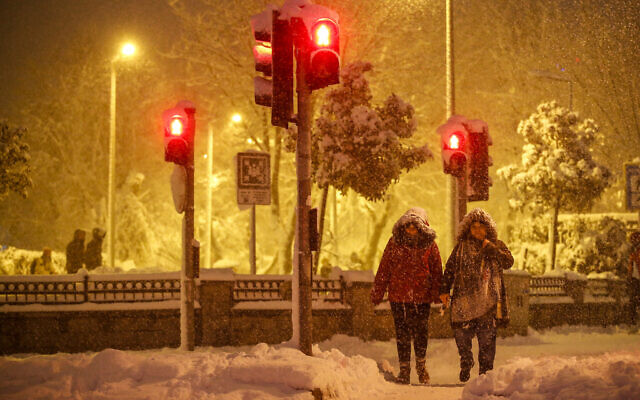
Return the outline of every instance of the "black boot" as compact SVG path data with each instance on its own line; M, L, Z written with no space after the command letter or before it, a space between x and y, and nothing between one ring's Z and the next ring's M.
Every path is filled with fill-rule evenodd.
M430 381L430 377L425 364L425 359L416 359L416 370L420 384L428 384Z
M396 382L402 384L409 384L410 382L410 362L400 362L400 371L398 377L397 376Z
M461 382L466 382L469 380L470 376L470 369L472 368L463 367L460 371L459 378Z

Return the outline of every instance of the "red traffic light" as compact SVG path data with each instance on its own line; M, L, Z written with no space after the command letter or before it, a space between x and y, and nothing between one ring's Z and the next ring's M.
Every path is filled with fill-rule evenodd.
M463 141L464 135L460 132L455 132L450 135L447 144L448 149L454 150L458 150L462 149L463 145Z
M165 161L173 162L177 164L185 165L189 161L190 155L193 149L194 124L193 113L195 113L195 108L191 102L185 101L181 101L173 108L163 111L165 155Z
M178 115L175 115L171 117L169 132L169 133L174 136L180 136L184 133L185 129L185 122L182 117Z
M312 30L312 39L316 46L321 47L331 47L337 39L338 35L336 23L328 19L320 19L314 26Z

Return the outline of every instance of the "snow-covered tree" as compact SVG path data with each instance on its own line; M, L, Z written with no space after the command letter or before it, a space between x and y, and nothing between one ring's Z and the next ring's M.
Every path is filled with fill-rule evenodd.
M513 196L509 201L511 207L522 210L527 209L535 213L550 212L552 216L549 229L549 255L548 269L554 269L555 258L558 215L560 211L571 212L588 210L612 181L612 175L608 168L596 162L592 157L593 147L599 135L599 128L592 119L580 119L578 114L558 105L555 101L539 104L535 113L519 123L517 131L525 140L520 165L512 164L498 170L498 175L506 182Z
M413 107L394 94L388 97L381 106L375 106L371 104L372 97L368 81L363 74L374 69L370 63L358 62L343 67L341 74L342 83L328 92L313 130L314 149L313 154L314 177L319 186L332 185L342 192L352 189L368 200L381 200L390 184L398 180L402 172L410 171L433 155L427 146L417 147L407 143L416 130Z
M417 128L413 107L394 94L390 95L381 106L372 105L372 96L368 81L364 75L374 67L368 62L356 62L343 67L341 73L341 84L327 92L312 133L312 162L314 178L319 187L324 189L321 209L321 228L326 204L326 195L329 185L344 193L351 189L367 200L375 201L383 199L391 184L398 181L401 174L418 166L433 156L427 145L415 146L409 142ZM385 221L376 221L379 231L374 233L369 245L376 246ZM365 263L369 264L373 259L367 259ZM376 254L368 250L365 254Z
M24 140L26 129L22 128L11 128L6 121L0 121L0 200L6 197L10 192L14 192L25 198L27 197L27 190L32 184L30 177L29 152L29 146Z
M122 261L132 260L138 265L154 261L152 257L156 250L158 243L153 226L153 219L146 207L145 203L146 192L141 187L145 178L143 174L131 172L127 178L121 191L121 197L117 203L117 216L116 257Z

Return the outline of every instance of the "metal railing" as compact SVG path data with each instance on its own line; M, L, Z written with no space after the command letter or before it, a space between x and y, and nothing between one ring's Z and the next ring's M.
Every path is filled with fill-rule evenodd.
M234 284L233 293L233 298L234 302L252 301L282 301L291 300L291 276L280 276L276 278L258 278L254 276L246 277L237 276ZM340 277L339 279L333 279L317 278L312 281L312 300L323 300L328 302L345 303L345 298L344 294L345 288L344 278Z
M135 277L109 278L87 275L67 275L45 280L36 276L14 276L0 280L0 305L24 305L33 304L56 305L91 303L123 303L148 302L180 299L180 279L165 276L155 277L151 275L147 277Z
M529 291L531 296L567 296L566 283L566 278L562 277L544 277L536 276L530 278L530 286Z

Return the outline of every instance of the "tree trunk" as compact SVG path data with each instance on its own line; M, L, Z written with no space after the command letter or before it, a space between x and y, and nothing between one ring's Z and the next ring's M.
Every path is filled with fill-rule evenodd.
M555 205L552 211L552 216L549 227L549 246L548 253L547 272L555 270L556 247L557 235L557 228L559 209L560 205L558 200Z
M368 245L364 260L364 268L368 270L373 270L373 266L378 248L378 244L384 228L388 220L389 215L395 204L393 196L389 196L389 198L385 203L384 211L380 218L376 220L376 215L374 210L370 210L370 213L374 221L374 225Z
M318 250L316 251L313 264L314 268L314 274L317 274L319 265L321 251L322 249L322 240L323 236L324 222L326 214L326 208L327 200L329 185L325 185L322 190L322 195L320 208L320 212L318 232Z

